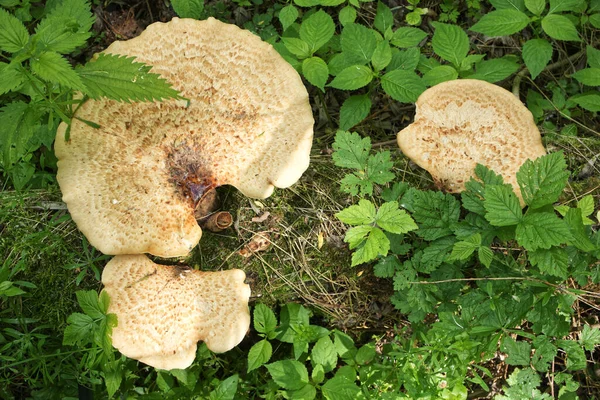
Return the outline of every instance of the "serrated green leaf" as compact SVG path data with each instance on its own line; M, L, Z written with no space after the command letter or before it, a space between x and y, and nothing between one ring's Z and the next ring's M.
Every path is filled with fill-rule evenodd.
M546 39L532 39L523 44L522 55L523 59L531 75L532 79L535 79L543 70L552 58L553 49L551 44Z
M326 373L331 371L337 366L338 356L335 347L332 341L328 336L324 336L317 341L314 346L311 352L311 362L313 367L317 365L321 365Z
M373 226L369 225L361 225L350 228L348 231L347 229L344 239L345 242L349 244L350 251L356 248L362 244L373 229Z
M254 309L253 317L254 323L254 327L257 332L264 334L268 334L274 331L277 325L277 320L275 315L271 309L262 303L258 303Z
M519 223L516 230L516 239L526 250L533 251L540 249L548 249L553 246L557 246L569 241L572 237L568 227L565 222L561 220L553 213L543 212L526 215Z
M544 10L546 5L546 0L525 0L524 2L526 7L529 11L535 15L540 16Z
M432 44L434 52L443 59L448 61L459 67L469 51L469 40L467 34L459 26L435 22L431 24L434 26L435 30L432 40Z
M593 351L596 346L600 344L600 329L596 327L592 328L589 324L585 324L582 331L581 330L579 342L587 351Z
M369 115L372 103L368 94L360 95L351 96L345 100L340 109L340 118L339 127L343 130L348 130L362 121Z
M374 76L372 71L369 67L361 65L354 65L346 68L337 74L333 80L327 85L337 89L348 90L355 90L365 86L371 82Z
M549 249L539 249L529 253L528 255L530 263L534 266L537 266L541 273L556 276L563 279L568 279L568 253L562 248L553 247Z
M504 9L500 10L496 10L484 15L476 24L471 27L471 30L477 32L490 36L505 36L514 34L521 31L523 29L529 24L530 18L521 11L513 9Z
M588 86L600 86L600 68L586 68L573 73L572 77L576 79L581 83Z
M238 374L235 374L220 382L216 389L210 392L209 396L209 400L233 400L237 391L239 380Z
M478 258L481 263L486 267L489 268L493 260L493 256L494 256L493 252L489 247L483 246L478 248Z
M596 13L598 14L593 14L589 16L589 23L594 27L600 29L600 13Z
M391 160L391 153L388 151L379 151L374 154L369 156L367 160L367 167L365 171L364 179L380 185L386 184L393 180L395 176L391 169L393 167L393 163Z
M352 262L351 266L355 266L375 259L379 256L386 256L389 251L390 245L389 239L387 237L380 228L372 228L366 240L362 246L356 250L352 256Z
M419 64L421 54L418 48L408 48L410 49L402 50L392 49L392 58L387 68L388 71L391 71L399 69L406 70L411 72L415 70Z
M6 170L10 170L15 167L20 159L29 151L28 144L36 132L36 128L39 123L40 114L38 109L21 101L10 103L0 109L0 125L2 128L2 133L0 136L0 165Z
M0 8L0 50L10 53L15 53L23 49L27 44L29 40L29 35L27 30L21 21L2 8Z
M71 53L79 47L83 46L91 36L91 29L95 19L88 1L80 0L66 0L59 2L55 2L56 5L38 25L35 30L34 41L38 49L42 51L52 51L64 54Z
M587 44L586 48L587 62L589 67L596 68L600 68L600 50L596 49L593 47Z
M350 6L346 6L340 10L338 18L340 22L340 24L344 27L355 22L357 15L355 8Z
M585 225L592 225L593 221L587 218L594 212L595 206L594 199L592 195L586 195L577 202L577 208L581 209L582 218Z
M388 202L381 205L378 210L375 219L378 226L388 232L398 234L406 233L410 231L418 228L413 219L404 210L400 210L396 201Z
M421 78L412 71L394 70L381 77L381 84L384 91L394 99L401 102L408 103L414 103L422 92L426 90L426 87Z
M432 241L423 251L420 263L421 266L418 272L429 273L436 269L445 261L446 261L454 246L457 241L455 237L451 236L446 236Z
M576 27L568 18L562 15L552 14L544 17L541 24L544 31L547 34L553 39L569 41L580 41L579 35Z
M156 74L149 72L152 67L135 61L133 57L128 57L102 53L95 59L76 70L86 88L85 93L91 98L96 99L100 97L106 97L113 100L129 102L134 101L152 101L173 98L180 98L177 90L173 89L170 83Z
M550 363L552 362L555 357L557 353L557 349L547 336L541 335L536 337L533 341L533 346L535 351L532 357L532 364L538 372L544 372L548 371Z
M502 340L501 350L509 355L505 361L509 365L518 365L516 366L524 365L528 366L530 362L531 354L531 346L528 342L522 341L515 341L511 336L507 336Z
M274 381L281 387L288 390L296 390L301 388L309 382L308 377L308 372L303 364L295 360L284 360L265 365Z
M390 9L387 5L380 1L378 1L377 6L376 14L373 25L377 30L383 34L393 25L393 15Z
M449 65L442 65L433 68L424 74L422 80L425 85L430 87L446 81L454 80L458 78L458 73L455 68Z
M204 0L170 0L171 4L174 10L180 18L187 18L200 19L202 15L204 8Z
M480 61L480 62L476 64L476 72L472 75L468 77L471 79L478 79L493 83L505 79L514 73L519 69L520 65L514 61L504 58L496 58L496 59Z
M45 52L37 56L31 58L30 63L31 69L37 76L46 81L60 84L68 88L84 91L85 90L82 80L65 58L56 52Z
M420 228L415 233L428 241L432 241L442 237L452 235L452 228L458 221L460 214L460 204L452 195L439 192L425 191L414 191L414 200L412 216L418 224Z
M298 9L291 4L289 4L281 9L279 13L278 17L282 25L283 31L286 31L297 19L299 15Z
M399 27L394 33L390 41L391 44L397 47L402 48L406 48L418 46L421 42L421 41L427 37L427 33L422 30L418 28L412 27Z
M362 198L357 205L353 205L335 214L336 218L345 223L349 225L356 225L371 224L375 222L376 218L376 208L374 204L368 200Z
M396 255L391 255L381 259L374 267L374 275L379 278L389 278L393 277L395 273L397 268L401 266Z
M310 83L324 91L324 87L327 81L329 76L329 72L327 64L321 58L317 57L311 57L304 60L302 64L302 72L304 76Z
M332 156L335 166L360 170L366 169L367 161L371 148L371 142L369 137L361 138L357 132L352 133L343 131L337 131L333 147L334 152Z
M566 366L567 370L576 371L585 369L587 364L587 360L584 351L582 347L578 342L571 340L558 340L557 342L558 346L566 352L567 358Z
M98 293L93 290L88 291L77 291L76 294L79 304L83 311L92 318L97 320L102 319L106 316L105 315L100 308L98 301Z
M594 93L587 93L579 95L573 96L568 100L575 102L580 107L589 111L596 112L600 112L600 94Z
M302 59L306 58L311 56L310 47L306 42L300 39L296 38L292 38L282 37L282 42L284 43L285 47L289 52L298 57Z
M322 387L322 393L326 400L358 400L365 398L361 394L360 389L354 382L343 377L335 375L337 376L328 380Z
M481 234L475 234L463 241L456 242L453 247L452 252L448 258L448 261L463 260L468 259L476 250L480 248L481 244Z
M255 344L251 347L248 353L248 362L247 373L258 368L263 365L271 359L272 353L272 345L268 340L264 339Z
M523 216L520 204L510 185L487 185L485 188L485 193L484 206L487 212L485 217L493 226L510 226L515 225L523 220Z
M348 59L352 61L354 64L363 65L370 61L377 45L377 42L373 30L359 24L347 24L342 31L341 38L341 43L342 51Z
M119 360L116 360L112 362L107 362L103 367L103 371L104 379L109 397L112 398L120 386L123 378L123 374L121 369Z
M16 90L22 85L25 80L25 75L20 71L21 66L17 63L13 63L9 64L0 62L0 75L2 78L0 81L0 95Z
M565 215L564 221L567 225L571 235L570 241L572 241L572 245L584 252L591 252L597 250L597 248L590 239L586 231L582 216L582 210L578 208L576 209L570 208Z
M550 4L548 14L556 13L565 11L569 12L570 11L577 11L581 9L585 2L585 0L550 0L549 2Z
M490 2L495 8L499 10L508 9L522 11L526 10L525 9L524 0L490 0Z
M311 55L318 50L332 38L335 31L335 25L332 18L321 9L302 22L299 33L300 38L309 45L309 51Z
M566 185L570 173L566 169L566 164L562 152L556 152L538 158L534 161L528 160L522 165L517 173L517 180L521 189L521 193L526 204L532 209L539 208L557 201L559 197Z
M63 341L63 345L72 345L77 343L92 336L95 324L92 318L87 315L79 313L72 313L67 320L68 324L64 331Z
M391 62L392 58L392 51L388 41L383 39L377 46L373 54L371 62L375 70L379 71L384 69Z

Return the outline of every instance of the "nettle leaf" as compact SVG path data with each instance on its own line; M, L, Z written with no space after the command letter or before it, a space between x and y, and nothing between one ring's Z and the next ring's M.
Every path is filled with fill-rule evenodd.
M419 48L408 48L410 49L400 51L396 49L392 49L392 58L387 68L388 71L391 71L399 69L410 71L414 71L419 64L421 54Z
M531 79L535 79L540 74L552 58L553 48L551 44L546 39L533 39L528 41L523 45L522 54L523 59L531 75Z
M344 28L341 34L341 44L342 50L346 57L355 64L364 65L370 61L377 45L377 41L373 30L359 24L347 24Z
M36 132L36 128L39 124L40 113L35 107L19 101L10 103L0 109L0 125L2 128L2 133L0 136L0 165L6 170L10 170L16 166L18 162L28 151L28 144Z
M204 0L171 0L171 4L174 10L180 18L187 18L200 19L202 15L204 8Z
M388 66L392 59L392 50L388 41L383 39L377 46L373 54L371 62L375 70L380 71Z
M343 222L349 225L356 225L371 224L375 222L376 216L376 208L374 204L370 201L365 199L360 199L357 205L353 205L335 214L336 218Z
M569 100L574 102L580 107L589 111L596 112L600 112L600 94L591 92L582 94L570 97Z
M520 11L524 11L525 7L524 0L490 0L490 2L495 8L499 10L506 9L511 9Z
M278 17L282 25L283 31L286 31L297 19L299 15L298 9L291 4L289 4L281 9L279 13Z
M590 352L594 350L596 346L600 344L600 329L596 327L592 328L589 324L585 324L582 331L581 330L579 342L586 350Z
M409 232L418 228L413 219L404 210L400 210L396 201L388 202L381 205L377 212L375 219L378 226L384 230L391 233L400 234Z
M268 334L274 331L277 325L277 320L275 315L271 309L264 304L260 303L254 309L253 317L254 321L254 327L257 332L264 334Z
M588 86L600 86L600 68L586 68L573 73L572 77L576 79L581 83Z
M557 201L567 183L569 173L566 169L566 163L562 152L556 152L538 158L534 161L528 160L522 165L517 173L517 180L519 184L524 201L532 209L539 208Z
M430 87L446 81L454 80L458 78L458 73L454 67L447 65L443 65L435 67L424 73L422 80L425 85Z
M20 20L2 8L0 8L0 50L10 53L14 53L23 49L27 44L29 40L29 34L26 28Z
M443 59L449 61L458 67L466 56L469 50L469 40L467 35L462 28L458 26L436 22L431 22L435 29L435 30L432 40L432 44L434 52Z
M296 38L292 38L282 37L282 42L284 43L285 47L289 52L298 57L302 59L306 58L311 56L310 47L306 42L300 39Z
M0 62L0 75L2 78L0 81L0 95L16 90L22 85L25 80L25 75L20 69L21 67L19 63L13 63L9 64Z
M281 387L288 390L296 390L301 388L309 382L308 377L308 372L305 366L297 360L282 360L266 365L267 368L274 381Z
M397 47L402 48L406 48L418 46L424 39L428 36L426 32L418 28L412 27L399 27L394 33L390 41L391 44Z
M587 44L586 48L587 62L589 66L589 67L596 68L600 68L600 50L596 49L593 47Z
M61 84L66 87L78 90L85 91L85 88L81 79L66 59L56 52L45 52L37 56L31 57L30 62L31 70L42 79L49 82Z
M95 19L88 1L82 0L66 0L61 2L55 2L56 7L52 8L49 14L40 22L36 28L34 37L37 49L53 51L63 54L71 53L76 49L84 45L91 36L91 29Z
M308 44L310 49L311 54L318 50L324 45L333 37L335 30L335 25L332 18L325 12L323 10L319 10L302 22L299 33L300 38Z
M376 14L373 26L383 34L393 25L393 15L390 9L387 5L380 1L378 1Z
M321 365L326 373L332 371L336 367L338 359L338 355L335 347L332 341L329 336L324 336L317 341L314 346L311 352L311 363L313 367L317 365Z
M328 380L321 388L323 395L326 400L339 400L362 399L360 388L353 381L341 376L336 375L336 376Z
M485 188L485 195L484 206L487 212L485 217L493 226L509 226L516 225L524 219L519 201L514 193L511 185L506 184L504 185L487 185Z
M304 60L302 64L302 72L304 76L310 83L319 88L324 92L324 87L327 81L329 76L329 72L328 67L324 60L319 57L312 57Z
M360 95L351 96L345 100L340 109L340 118L339 127L343 130L348 130L362 121L369 115L372 103L368 94Z
M355 90L365 86L371 82L374 76L373 71L368 66L358 65L354 65L344 69L336 75L334 79L326 86L328 86L343 90Z
M572 239L572 237L567 224L553 213L545 212L527 214L519 223L516 230L516 239L521 246L530 251L534 251L538 249L548 249L554 246L560 245Z
M371 148L371 141L369 137L361 138L359 134L355 132L352 133L343 131L338 131L336 134L335 140L332 147L334 151L332 158L336 166L344 168L349 168L362 170L366 167L367 161Z
M528 10L532 13L537 16L540 16L544 10L546 6L546 0L525 0L525 5Z
M413 191L414 200L412 216L418 224L420 228L415 232L425 240L432 241L442 237L452 235L452 228L458 221L460 213L460 203L451 195L440 192L426 191Z
M399 70L394 70L381 77L381 85L385 92L395 100L406 103L414 103L422 92L426 90L426 87L422 80L418 75L411 71Z
M100 97L106 97L113 100L129 102L134 101L151 101L172 98L181 98L176 90L172 88L171 84L157 74L150 72L151 66L134 61L134 57L129 57L100 53L97 58L92 60L85 65L76 69L77 72L86 88L85 93L91 98L96 99Z
M390 248L390 244L389 240L385 234L381 229L374 227L371 230L366 240L362 246L356 250L352 256L352 261L351 266L355 266L375 259L379 256L386 256Z
M529 24L530 18L521 11L513 9L504 9L500 10L496 10L484 15L476 24L471 27L471 30L477 32L490 36L505 36L514 34L521 31L523 29Z
M569 41L580 41L579 35L576 27L568 18L562 15L551 14L544 17L541 22L542 28L547 35L554 39Z
M581 9L585 4L585 0L549 0L550 5L548 14L556 13L564 11L577 11Z
M500 81L507 78L518 70L520 66L517 62L504 58L496 58L496 59L481 61L476 64L476 73L468 77L471 79L478 79L493 83Z
M255 344L251 347L248 353L248 362L247 373L258 368L263 365L271 359L272 353L272 345L268 340L264 339Z
M233 400L237 391L239 380L239 374L235 374L220 382L216 389L210 392L209 396L209 400Z

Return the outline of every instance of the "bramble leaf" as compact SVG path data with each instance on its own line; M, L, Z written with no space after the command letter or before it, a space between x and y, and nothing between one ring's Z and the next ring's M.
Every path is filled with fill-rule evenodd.
M72 345L94 335L93 333L95 325L93 320L89 315L78 313L72 313L67 320L68 325L65 327L63 339L63 345Z
M526 249L530 251L534 251L538 249L548 249L553 246L557 246L566 242L572 239L571 234L567 225L564 221L559 219L554 213L544 212L539 213L528 214L518 223L516 231L516 240Z
M493 226L509 226L518 224L523 218L521 207L519 201L513 191L511 185L505 184L503 185L490 185L485 187L485 195L484 206L487 212L485 217Z
M80 306L85 313L95 320L102 319L105 317L105 312L103 312L98 301L98 293L93 290L88 291L77 291L76 294L77 299Z
M547 274L559 277L563 279L568 279L568 253L562 248L553 247L549 249L538 249L528 254L530 263L534 266L537 266L542 274Z
M418 224L420 228L415 233L426 240L430 241L453 234L452 228L458 221L460 214L460 204L452 195L439 192L425 191L413 191L414 200L412 216Z
M461 260L465 260L469 258L476 250L480 248L481 244L481 234L475 234L463 241L456 242L453 247L452 252L448 258L448 261Z
M2 8L0 8L0 50L10 53L16 53L25 47L29 40L29 34L26 28L20 20Z
M505 361L509 365L515 365L520 366L525 365L529 366L531 355L531 346L528 342L522 341L515 341L511 336L507 336L502 341L501 350L509 355Z
M396 255L390 255L383 258L374 266L374 275L379 278L389 278L393 277L395 273L397 268L400 268L400 264Z
M566 169L566 164L562 152L556 152L540 157L533 161L528 160L522 165L517 173L517 180L519 184L524 201L532 209L539 208L557 201L566 184L570 173Z
M588 351L593 351L595 347L600 344L600 329L596 327L592 328L589 324L585 324L581 333L580 332L580 337L579 341L582 346Z
M372 225L360 225L351 228L347 230L345 236L344 241L348 243L350 250L354 249L361 245L365 241L368 234L372 231L373 227Z

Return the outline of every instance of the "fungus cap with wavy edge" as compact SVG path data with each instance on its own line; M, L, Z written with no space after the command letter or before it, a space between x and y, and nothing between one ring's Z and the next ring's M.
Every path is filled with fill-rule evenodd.
M78 110L72 122L69 142L64 141L66 125L59 126L55 147L58 163L57 178L72 217L91 244L106 254L132 254L149 253L163 257L186 255L200 241L201 231L194 218L194 205L207 189L226 184L233 185L248 197L267 198L275 187L288 187L297 181L308 166L314 122L307 92L298 74L272 47L250 32L211 18L204 21L174 18L171 22L151 24L138 38L111 44L104 52L137 57L136 61L145 62L190 100L189 105L181 100L129 104L104 99L87 101ZM79 119L97 122L102 127L96 130Z
M112 343L122 354L160 369L187 368L194 361L198 341L203 340L212 352L226 352L241 342L249 328L250 320L248 305L251 289L244 283L245 273L238 269L214 272L206 272L175 266L157 265L144 255L125 255L114 257L106 266L102 274L102 283L110 298L109 313L117 314L118 324L112 331Z
M511 183L523 206L524 204L516 178L516 173L524 162L529 159L533 160L547 153L541 142L541 136L530 111L510 92L496 85L480 80L463 79L450 81L433 86L421 94L416 103L416 115L413 123L398 133L397 140L400 148L404 154L431 174L438 188L454 193L464 191L466 182L474 175L475 166L479 163L484 165L503 176L505 183Z

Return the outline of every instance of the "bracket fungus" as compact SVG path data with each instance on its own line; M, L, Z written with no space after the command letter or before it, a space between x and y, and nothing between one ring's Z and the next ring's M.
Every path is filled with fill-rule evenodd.
M70 140L65 140L66 125L62 124L57 133L55 151L59 161L57 178L69 210L78 227L95 247L107 255L148 253L163 257L185 256L200 240L201 230L194 217L194 207L206 191L221 185L233 185L248 197L267 198L275 187L288 187L297 181L308 166L314 122L307 92L298 74L272 47L250 32L211 18L204 21L175 18L167 23L153 23L137 38L111 44L104 52L137 57L136 60L152 65L152 70L170 82L189 102L181 100L132 104L103 99L89 100L79 107L70 130ZM97 130L80 120L94 121L102 126Z
M174 266L157 265L144 255L124 255L114 257L106 266L102 274L102 281L111 300L108 312L117 314L118 325L112 329L112 343L121 353L159 369L187 368L194 361L198 341L203 340L209 349L215 352L225 352L237 345L244 338L250 323L250 316L247 304L250 296L250 287L244 283L245 273L238 269L215 272L205 272Z
M421 167L430 172L438 188L454 193L462 192L465 188L465 183L473 176L476 165L480 163L502 175L505 182L511 184L524 205L516 178L516 174L522 164L528 159L533 160L547 153L541 142L541 136L530 111L510 92L496 85L480 80L461 79L441 83L423 92L416 102L416 115L413 123L398 133L397 140L402 152Z

